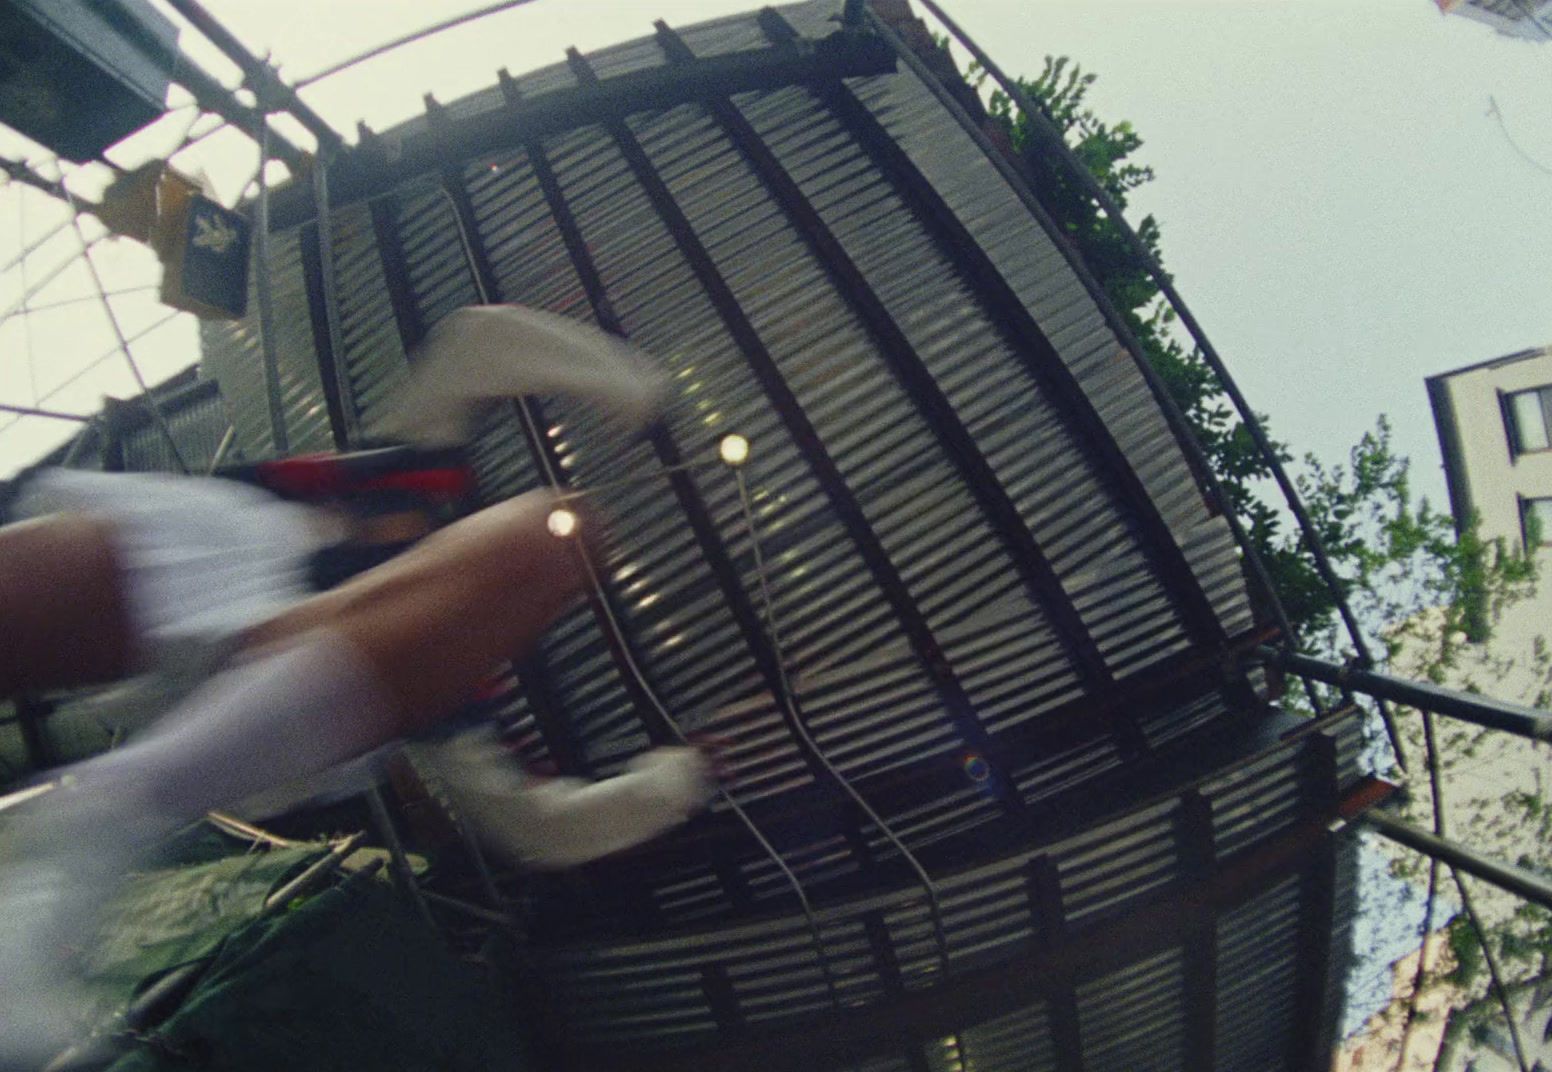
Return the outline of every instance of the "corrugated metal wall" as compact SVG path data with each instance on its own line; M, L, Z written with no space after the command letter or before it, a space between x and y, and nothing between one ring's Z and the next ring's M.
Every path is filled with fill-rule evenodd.
M291 451L297 454L328 450L333 444L312 334L310 314L301 265L298 234L294 231L276 235L271 243L271 275L273 286L275 350L280 374L282 404ZM216 380L232 405L237 447L242 457L263 458L274 455L273 438L265 392L261 338L257 323L256 260L249 280L248 317L239 321L201 320L200 331L204 374Z
M631 128L820 437L984 725L995 730L1030 720L1082 690L1070 654L950 459L928 413L909 394L772 195L698 105L632 119ZM623 327L666 365L679 389L667 423L686 454L704 457L722 433L736 429L758 444L749 473L773 565L775 597L817 736L850 775L964 746L798 449L749 375L746 358L607 130L586 126L541 145ZM1053 569L1109 674L1123 678L1191 645L1125 507L990 323L987 307L932 247L907 207L812 91L797 88L741 98L738 106L851 257L938 383ZM570 480L580 486L634 474L640 482L608 499L615 517L612 594L642 645L652 679L673 710L696 722L731 708L749 754L739 757L748 792L779 791L807 779L741 646L650 451L598 433L591 417L556 399L543 402ZM996 239L987 249L1060 348L1070 336L1074 371L1125 438L1230 634L1250 625L1236 558L1221 520L1211 517L1144 384L1102 322L1045 237L987 168L945 172L941 154L922 158L973 230ZM446 194L430 182L334 214L344 366L365 423L405 368L404 340L477 295ZM494 295L592 320L580 282L526 152L505 151L464 165L462 177L499 293ZM547 644L572 716L602 770L642 745L626 690L601 684L614 674L602 645L574 635L594 628L580 611ZM965 137L909 75L863 80L859 94L905 144L950 144ZM250 423L260 416L262 384L249 332L210 336L207 360ZM537 472L508 421L498 421L476 452L485 486L495 497L537 485ZM724 542L752 581L731 481L717 472L695 477ZM277 293L294 302L302 293L294 240L276 242ZM745 19L685 39L727 48L758 43L759 27ZM649 41L597 58L598 74L644 65L660 50ZM307 391L288 392L288 413L317 415L323 402L316 375ZM886 724L867 718L885 684L894 702ZM401 309L392 300L396 263L403 275ZM815 12L798 8L791 16L800 29ZM261 430L243 427L244 442L259 442Z
M876 963L883 942L907 990L935 979L932 919L882 833L843 802L772 696L763 647L733 604L757 607L759 584L732 474L713 463L719 437L737 431L754 444L746 472L802 716L826 757L871 800L907 846L958 870L942 881L943 923L957 966L996 962L1036 934L1024 872L1037 854L1053 862L1065 919L1081 926L1184 880L1177 799L1055 843L1040 842L1043 821L1175 747L1190 751L1256 721L1266 683L1214 676L1225 647L1257 627L1230 530L1208 502L1152 389L1069 258L926 84L902 67L897 73L738 93L533 136L508 125L477 153L331 213L345 403L369 427L428 327L481 292L621 330L659 360L674 389L656 441L630 440L566 399L533 399L538 444L571 486L596 487L612 520L603 554L604 596L650 689L682 726L733 734L738 799L782 820L771 840L819 902L832 979L849 1001L878 1001L893 985ZM550 903L600 940L555 953L549 966L575 1031L590 1039L705 1039L724 1027L708 993L708 965L746 1025L828 1007L826 973L801 918L779 867L748 838L718 842L715 856L668 852L599 878L588 910L563 892ZM831 33L836 4L821 2L664 33L527 75L414 119L360 151L389 154L509 106L630 73L781 45L782 25L815 39ZM1303 888L1272 893L1217 920L1219 1068L1248 1069L1317 1024L1291 1022ZM543 639L538 664L591 772L607 774L652 742L654 713L593 608L581 607ZM1191 949L1179 948L1082 984L1070 1010L1092 1068L1181 1067ZM329 430L302 233L276 235L274 266L287 420L294 450L327 446ZM1300 822L1310 808L1303 751L1275 751L1210 785L1215 852L1232 855ZM926 1044L928 1067L1048 1067L1048 1012L1040 1005ZM237 409L240 444L262 454L270 439L253 324L206 329L205 362ZM472 448L483 491L492 501L541 485L540 466L514 411L494 413ZM1355 729L1339 726L1339 785L1357 777ZM610 944L608 935L644 927L700 927L677 937ZM962 773L981 749L996 769L990 790ZM692 463L685 477L664 471L672 450ZM736 831L721 805L707 822Z
M1318 946L1327 945L1340 963L1347 938L1340 911L1335 930L1314 933L1309 921L1323 898L1344 905L1352 895L1351 843L1336 847L1336 889L1294 874L1220 914L1206 933L1108 972L1083 978L1073 989L1085 1068L1194 1069L1184 1050L1190 989L1184 960L1205 952L1215 960L1213 992L1202 995L1217 1024L1217 1069L1251 1071L1285 1067L1289 1050L1321 1028L1297 1020L1299 988ZM668 937L590 943L555 952L544 965L568 1034L599 1050L615 1043L704 1045L725 1028L703 982L707 966L723 965L743 1023L830 1007L820 955L799 918L785 917L756 923L677 932ZM1108 925L1178 893L1193 873L1183 834L1187 804L1172 795L1056 843L939 878L942 921L956 972L972 971L1027 951L1038 935L1062 934L1078 941L1091 932L1097 948ZM820 912L824 948L843 1004L855 1006L885 998L892 985L866 932L874 919L905 990L942 984L927 908L919 896L908 892L876 893ZM1244 837L1249 807L1264 809L1256 843L1285 834L1311 815L1306 771L1322 747L1314 734L1207 778L1193 787L1206 803L1217 860L1227 862L1254 845ZM995 1040L1026 1049L1028 1058L976 1068L1053 1068L1042 1007L987 1022L970 1017L957 1045L991 1059ZM1356 778L1361 731L1355 714L1334 725L1338 778L1346 786ZM1054 875L1053 898L1043 903L1031 893L1031 867L1046 861ZM1336 1014L1339 985L1315 995L1323 1024ZM954 1059L952 1040L926 1046L929 1065ZM1061 979L1030 978L1031 991L1062 989Z

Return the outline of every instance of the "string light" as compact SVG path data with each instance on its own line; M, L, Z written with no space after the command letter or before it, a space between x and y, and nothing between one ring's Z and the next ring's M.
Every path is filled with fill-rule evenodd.
M750 450L750 443L746 437L736 434L730 434L723 437L719 446L719 451L722 461L731 467L736 468L742 466L747 460Z
M557 508L550 513L547 520L547 525L551 534L557 538L564 539L574 536L580 528L580 519L574 511L564 508Z

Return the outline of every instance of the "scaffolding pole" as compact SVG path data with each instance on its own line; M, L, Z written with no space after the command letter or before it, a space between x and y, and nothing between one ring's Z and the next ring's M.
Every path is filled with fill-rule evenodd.
M1488 697L1401 678L1384 673L1263 646L1256 653L1264 662L1282 670L1363 694L1523 737L1535 741L1552 742L1552 713Z

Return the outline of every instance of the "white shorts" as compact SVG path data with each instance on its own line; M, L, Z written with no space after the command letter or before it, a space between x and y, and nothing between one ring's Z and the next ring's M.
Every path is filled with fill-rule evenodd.
M194 641L208 643L232 636L269 619L309 594L307 566L312 555L332 541L324 517L308 507L286 502L262 490L228 480L153 474L117 474L53 469L38 475L24 490L17 508L20 517L68 511L102 518L114 525L131 623L143 658L154 665L159 651Z

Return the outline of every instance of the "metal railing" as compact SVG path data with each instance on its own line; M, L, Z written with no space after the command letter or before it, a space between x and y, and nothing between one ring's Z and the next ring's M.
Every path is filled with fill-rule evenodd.
M1521 901L1552 910L1552 878L1522 866L1500 860L1448 836L1447 811L1441 775L1442 761L1435 728L1435 715L1491 730L1511 734L1535 745L1552 742L1552 712L1355 666L1263 646L1254 655L1265 665L1379 700L1386 700L1417 710L1421 716L1432 816L1431 832L1379 809L1362 815L1360 822L1383 837L1430 859L1422 948L1405 1017L1398 1068L1404 1067L1416 1006L1427 975L1427 933L1432 929L1440 866L1447 868L1490 977L1492 994L1501 1008L1520 1072L1530 1072L1531 1067L1500 962L1464 875L1472 876Z

